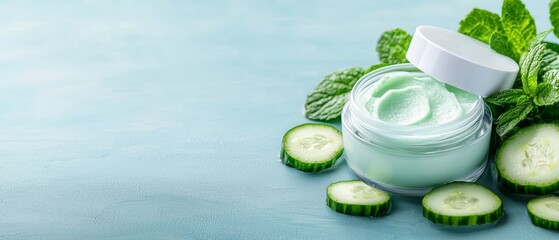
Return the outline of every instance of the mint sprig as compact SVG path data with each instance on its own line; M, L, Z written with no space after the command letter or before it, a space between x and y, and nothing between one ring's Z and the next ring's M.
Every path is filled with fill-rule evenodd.
M503 0L501 16L486 10L474 9L460 22L459 32L488 43L492 49L519 62L520 68L519 75L513 89L501 91L485 99L492 110L495 118L496 132L501 138L505 138L521 126L542 122L554 122L559 114L559 58L559 45L544 41L552 31L559 37L559 0L550 0L550 19L554 28L537 34L534 18L530 14L521 0Z
M522 89L510 89L499 92L487 98L486 102L506 109L503 113L498 116L495 122L497 126L496 131L499 136L504 137L510 133L523 121L528 118L538 121L549 121L553 119L544 119L539 112L544 111L546 107L554 105L559 102L559 70L553 70L546 73L540 78L540 74L543 55L546 49L545 44L540 44L533 46L522 61L520 66Z
M551 70L542 75L541 72L544 52L547 50L544 44L539 44L530 49L530 50L523 59L521 63L520 73L522 84L522 89L511 89L502 91L491 96L486 99L487 103L507 109L501 114L497 114L496 125L496 131L499 136L505 137L516 129L523 122L528 119L533 122L551 122L556 120L540 113L543 112L556 112L548 109L551 108L557 109L556 104L559 103L559 70Z

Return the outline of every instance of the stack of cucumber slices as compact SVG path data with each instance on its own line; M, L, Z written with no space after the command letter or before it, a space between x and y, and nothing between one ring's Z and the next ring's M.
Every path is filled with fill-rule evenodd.
M524 128L506 140L498 150L495 159L495 167L499 186L511 193L542 195L529 201L527 205L528 215L534 225L545 228L559 231L559 196L554 195L559 189L559 126L554 124L538 124ZM422 198L423 216L434 223L452 226L467 226L496 223L504 214L502 199L496 194L480 184L468 182L453 182L434 188ZM280 155L281 161L286 165L305 172L318 172L329 168L334 165L343 152L342 134L334 127L324 124L307 123L297 126L289 130L283 137ZM326 189L326 203L328 207L337 212L350 215L360 216L379 217L388 214L392 206L390 194L370 186L359 180L350 180L332 183Z

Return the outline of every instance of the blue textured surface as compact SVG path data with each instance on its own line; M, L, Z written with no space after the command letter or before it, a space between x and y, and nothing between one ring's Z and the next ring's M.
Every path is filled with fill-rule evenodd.
M362 1L134 1L18 1L0 2L0 239L410 239L455 238L490 239L556 239L558 234L532 226L525 212L526 198L503 196L507 216L498 225L473 232L458 231L435 226L421 217L420 199L395 197L392 215L376 219L346 216L329 210L325 205L325 187L332 182L354 178L343 162L334 170L318 174L305 174L284 166L277 159L281 136L291 127L308 121L302 116L302 108L306 95L331 70L354 66L367 66L378 61L373 49L380 32L398 26L412 33L416 25L429 24L454 29L471 8L478 7L500 12L500 1ZM549 27L547 1L526 1L541 30ZM494 184L486 174L481 182L494 188Z

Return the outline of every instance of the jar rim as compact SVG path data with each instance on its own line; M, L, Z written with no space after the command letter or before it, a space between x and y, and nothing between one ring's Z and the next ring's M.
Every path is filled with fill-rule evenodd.
M410 145L401 145L389 147L384 141L373 141L365 139L360 135L360 131L353 131L356 129L348 125L354 119L351 119L351 111L345 105L342 115L342 128L345 134L349 133L352 137L365 144L370 145L374 145L388 151L398 150L402 154L408 153L413 155L422 154L439 154L445 152L449 152L459 148L470 146L482 140L487 134L491 134L491 125L492 119L491 112L488 107L484 105L483 109L483 113L481 117L481 123L477 129L481 130L476 132L475 138L469 138L450 144L447 141L447 146L439 145L439 143L424 143L425 144L410 147ZM436 150L426 147L431 144L435 144L438 148ZM469 141L465 144L463 144L464 140ZM485 123L489 121L489 125ZM430 150L428 151L421 151L423 150Z

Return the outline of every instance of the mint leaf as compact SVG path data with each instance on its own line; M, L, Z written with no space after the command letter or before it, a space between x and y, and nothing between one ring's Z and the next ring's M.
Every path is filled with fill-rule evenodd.
M532 111L534 107L530 101L527 101L513 108L508 110L499 116L496 121L497 125L496 131L499 136L504 137L512 130L523 120L527 117L528 114Z
M407 62L406 53L412 38L413 37L403 30L398 28L392 30L384 32L380 37L377 43L376 50L378 54L381 63L392 64L404 63Z
M519 61L520 55L521 53L517 52L516 48L514 46L508 39L505 35L497 32L491 36L489 43L490 47L497 52L511 58L517 62Z
M542 43L545 39L553 30L553 28L548 29L538 34L535 38L531 40L529 47L530 49L538 44Z
M559 69L556 69L548 71L542 76L543 82L547 83L550 83L555 89L559 89Z
M538 82L537 80L545 48L544 44L538 44L529 51L527 55L522 61L520 65L521 78L524 92L532 96L535 95Z
M552 105L558 102L559 102L559 94L556 89L552 84L548 82L545 82L538 85L536 91L536 96L534 99L534 103L538 106L547 106Z
M307 97L305 105L305 116L312 120L320 120L327 121L338 117L341 115L342 109L347 100L348 95L359 78L364 75L365 72L362 68L356 67L334 72L326 76L314 89Z
M547 71L542 77L544 83L548 84L552 86L553 94L559 95L559 69L555 69L553 70ZM555 99L559 97L559 96L552 96L549 98L556 98L551 101L547 101L553 103L545 105L554 105L559 101ZM552 106L547 108L555 108L554 111L559 112L559 108L556 107L558 106ZM545 97L543 93L538 93L538 98L541 94L542 98ZM537 100L539 101L543 101L548 99L543 99L545 100ZM543 110L547 110L549 109L545 109ZM558 119L553 119L556 120Z
M521 53L525 51L529 48L529 44L532 39L537 35L536 29L535 22L533 18L528 11L523 3L519 0L504 0L502 8L502 22L503 28L509 40L515 47L517 52Z
M550 70L559 69L559 54L550 50L546 49L542 58L541 69L540 71L543 73L550 71Z
M540 75L544 74L550 70L559 69L559 53L546 46L549 46L554 47L554 45L545 43L546 49L545 49L543 54L541 66Z
M486 102L489 103L499 106L515 106L523 96L526 96L524 92L520 89L507 89L509 90L504 90L497 93L485 99Z
M504 32L499 15L486 10L475 8L460 22L459 32L477 39L485 43L489 43L491 37L495 32L504 33Z
M550 12L549 10L550 15L550 19L551 23L554 28L554 33L558 38L559 36L559 0L551 0L550 3Z

